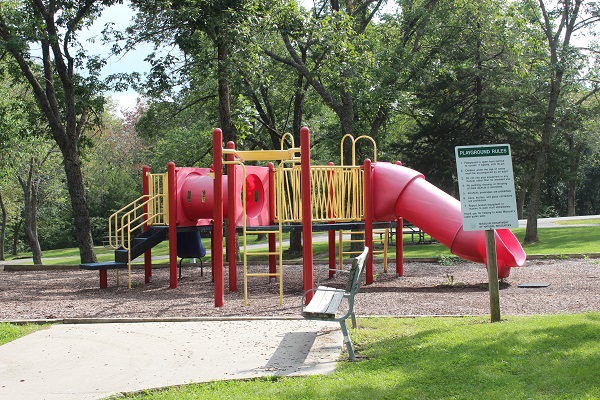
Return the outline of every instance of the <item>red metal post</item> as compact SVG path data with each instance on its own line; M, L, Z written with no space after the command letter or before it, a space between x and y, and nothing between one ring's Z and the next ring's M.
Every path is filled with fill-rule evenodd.
M403 218L400 217L397 219L396 228L396 272L398 277L402 277L404 275L403 254Z
M213 252L211 256L213 265L214 295L215 307L220 307L224 306L224 268L223 245L223 200L222 185L223 165L222 132L220 128L215 128L213 132L213 157L214 179L214 203L213 216L214 220L213 225Z
M146 203L149 199L150 187L150 168L148 165L144 165L142 172L142 183L143 195ZM150 283L150 279L152 275L152 265L151 248L148 251L144 253L145 282L146 284ZM147 202L143 208L145 216L144 218L146 221L144 224L144 232L149 228L147 221L149 214L149 210Z
M269 224L274 225L275 223L275 211L276 207L274 173L275 175L274 163L270 162L267 164L269 171L269 194L268 192L269 199L268 203L269 207ZM276 239L276 235L273 233L268 233L268 246L270 255L269 256L269 273L274 275L277 271L277 260L275 254L277 248Z
M369 248L369 253L366 265L365 275L366 273L366 284L370 284L374 282L373 275L373 208L372 177L371 160L367 158L364 162L364 196L365 218L365 246Z
M399 217L397 220L396 231L396 272L398 277L404 276L403 253L403 218ZM402 161L396 161L395 164L401 166L402 166Z
M178 199L177 190L177 176L176 167L173 162L169 162L168 167L168 194L169 200L168 204L169 210L169 219L168 223L169 227L169 257L170 279L170 288L178 288L177 261L177 197Z
M237 264L236 241L236 198L239 194L235 193L236 183L235 164L228 164L227 167L228 199L228 222L227 226L228 230L228 244L227 251L229 267L229 290L233 292L237 291ZM235 146L234 142L230 141L227 144L227 149L235 150ZM235 157L234 154L227 154L227 161L234 161Z
M100 281L100 288L103 289L107 288L108 287L107 270L105 269L103 269L99 271Z
M310 130L306 127L302 127L300 131L301 147L301 175L302 227L303 249L303 272L304 292L314 288L313 254L312 239L312 208L311 185L310 145ZM307 305L312 298L312 292L309 292L306 297Z

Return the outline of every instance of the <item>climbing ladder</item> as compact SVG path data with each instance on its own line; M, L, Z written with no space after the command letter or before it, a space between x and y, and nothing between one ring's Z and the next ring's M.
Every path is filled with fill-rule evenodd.
M233 157L227 157L227 161L223 161L223 165L236 165L242 167L242 191L241 195L242 201L242 227L243 269L244 295L244 304L248 306L248 277L266 277L277 279L279 284L279 302L283 304L283 219L275 220L275 225L259 226L247 226L247 194L246 179L247 175L244 163L250 161L279 161L280 167L288 163L297 164L299 160L299 148L283 149L283 144L286 136L283 137L281 150L237 151L233 149L223 149L223 155L233 155ZM270 257L275 256L277 260L277 266L276 271L260 272L248 272L248 265L249 257L264 256ZM250 249L248 243L248 235L275 235L275 249L270 248L264 249ZM283 200L281 196L275 195L275 209L281 209ZM281 168L275 168L275 175L281 174Z
M343 270L343 262L346 255L355 256L362 253L360 250L344 249L344 243L359 243L363 244L366 242L364 238L365 232L364 230L356 231L358 230L340 230L338 234L339 235L338 242L339 270ZM387 273L388 259L387 253L388 253L389 236L390 228L384 228L382 229L373 229L373 248L374 246L373 254L382 254L383 258L383 272ZM381 244L381 248L376 250L375 243L377 242ZM345 239L343 235L350 235L350 239Z

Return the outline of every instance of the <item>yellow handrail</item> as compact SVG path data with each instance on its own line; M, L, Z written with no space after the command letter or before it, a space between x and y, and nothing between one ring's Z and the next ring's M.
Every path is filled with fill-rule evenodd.
M148 174L149 186L149 194L140 197L112 214L109 218L109 245L114 249L121 249L130 250L132 232L146 225L150 226L155 225L168 225L168 198L167 194L168 180L167 174ZM128 285L131 289L131 255L128 251Z
M373 146L373 162L377 162L377 148L375 140L371 137L367 135L363 135L356 138L354 138L351 134L347 134L342 137L340 145L340 155L341 165L344 166L344 154L343 147L345 139L350 139L352 147L351 146L352 156L351 165L354 166L356 165L356 144L359 140L363 139L371 142Z
M142 196L123 207L114 213L109 217L109 246L115 249L121 248L128 249L131 237L131 232L141 227L145 224L152 225L168 225L168 197L166 193L168 174L149 174L149 194ZM146 205L148 212L143 211Z

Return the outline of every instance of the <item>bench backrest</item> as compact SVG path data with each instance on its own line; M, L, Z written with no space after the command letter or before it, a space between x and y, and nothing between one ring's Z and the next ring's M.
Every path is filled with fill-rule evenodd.
M354 258L346 288L346 292L351 294L353 296L359 291L363 276L367 257L368 257L369 248L365 247L364 251L358 256Z

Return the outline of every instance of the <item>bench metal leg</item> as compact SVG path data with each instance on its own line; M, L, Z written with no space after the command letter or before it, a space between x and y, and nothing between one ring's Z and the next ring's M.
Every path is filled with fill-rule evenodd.
M356 317L354 312L352 312L351 315L352 327L353 329L357 329L357 324Z
M343 335L343 339L348 351L350 360L352 361L356 361L356 357L354 351L353 345L350 338L347 326L345 320L341 320L343 321L340 321L341 328Z

